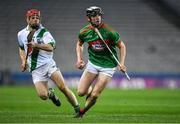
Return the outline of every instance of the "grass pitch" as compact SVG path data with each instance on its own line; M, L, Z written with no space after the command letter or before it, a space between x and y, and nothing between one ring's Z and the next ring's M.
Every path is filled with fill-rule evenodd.
M63 94L56 89L56 93L60 98L62 103L62 107L58 107L54 106L50 100L42 101L36 94L35 88L30 86L26 87L0 87L0 123L148 123L180 123L180 89L169 90L171 89L155 89L133 90L111 89L105 89L102 94L97 101L96 105L82 118L78 119L73 117L74 110L67 101ZM81 98L77 97L82 107L84 103L85 98ZM74 89L73 91L75 94L76 92Z

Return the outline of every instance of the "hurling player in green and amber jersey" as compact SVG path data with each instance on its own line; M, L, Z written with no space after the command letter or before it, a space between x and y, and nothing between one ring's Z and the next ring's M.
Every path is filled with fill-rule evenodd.
M103 13L101 8L99 7L93 6L86 9L87 21L88 19L89 24L83 27L80 31L79 35L79 39L76 45L76 49L77 59L76 66L78 69L82 69L86 66L86 67L81 77L80 82L79 82L77 91L79 96L85 96L86 94L86 100L85 107L81 109L79 113L75 116L78 117L82 117L95 103L100 94L103 90L107 84L107 83L111 81L113 75L117 69L124 72L126 71L125 60L126 53L126 49L125 45L121 39L119 33L115 31L106 24L102 22L102 17ZM87 64L86 65L83 59L83 46L84 42L88 44L88 49L89 59ZM95 31L95 27L96 28L98 29L109 48L111 49L112 53L111 53ZM112 52L116 58L120 57L119 58L121 66L119 66L115 59L113 57ZM95 86L92 86L92 82L93 82L96 81L94 85ZM119 48L119 52L116 51L116 48Z

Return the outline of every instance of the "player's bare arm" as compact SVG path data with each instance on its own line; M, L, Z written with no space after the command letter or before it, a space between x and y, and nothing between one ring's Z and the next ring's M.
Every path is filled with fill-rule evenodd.
M120 65L119 68L122 72L126 72L126 67L124 63L125 63L126 51L126 47L123 41L119 41L121 42L118 42L117 46L119 49L119 55L121 67Z
M52 50L53 52L54 48L51 44L40 44L32 42L29 42L27 45L30 47L38 49L40 49L51 52Z
M21 70L24 71L26 70L27 66L25 60L26 62L26 56L25 51L20 48L19 49L19 53L21 61Z
M76 50L77 58L76 67L79 69L83 69L85 66L85 62L83 60L83 42L82 42L78 40L77 44L76 45Z

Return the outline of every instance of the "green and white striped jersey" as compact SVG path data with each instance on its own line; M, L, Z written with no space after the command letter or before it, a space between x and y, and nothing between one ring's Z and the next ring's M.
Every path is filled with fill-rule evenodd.
M37 68L47 63L51 60L53 59L53 52L51 52L39 49L32 49L29 53L27 62L28 62L30 72L31 72ZM51 44L55 49L55 41L51 34L50 33L46 28L41 25L40 24L40 28L35 32L33 36L32 41L39 44ZM28 49L27 45L28 41L27 42L27 37L30 31L28 30L29 28L28 26L17 33L19 34L17 35L18 39L19 47L24 50L25 50L25 53L27 53L27 47Z
M94 28L90 25L92 24L89 24L85 26L80 30L79 36L79 40L82 42L84 42L88 43L88 45L89 61L93 64L101 67L108 68L112 68L117 66L117 63L110 52L109 51L106 46L94 30ZM119 41L120 43L120 37L119 33L113 30L106 24L102 24L98 29L107 44L113 53L116 57L117 59L116 45Z

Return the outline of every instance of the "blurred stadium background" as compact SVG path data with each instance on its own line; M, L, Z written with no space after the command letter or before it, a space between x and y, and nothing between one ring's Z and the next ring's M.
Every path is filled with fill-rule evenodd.
M121 34L122 39L125 43L127 47L127 54L126 65L128 68L128 72L132 79L129 83L122 74L116 73L111 83L107 87L133 88L150 88L157 87L176 88L180 87L180 56L179 58L180 50L180 1L178 0L116 0L54 0L7 0L2 2L1 1L0 10L0 39L1 43L0 48L0 85L32 85L31 75L27 72L23 74L20 70L20 61L18 51L17 32L26 26L25 14L28 9L35 8L41 10L42 16L42 24L50 30L57 42L57 48L55 51L54 57L64 76L68 84L73 87L76 86L82 71L77 70L74 65L76 61L75 46L80 28L86 24L85 9L90 6L94 5L102 7L104 14L104 22L111 26ZM86 50L84 56L87 62L87 54Z

